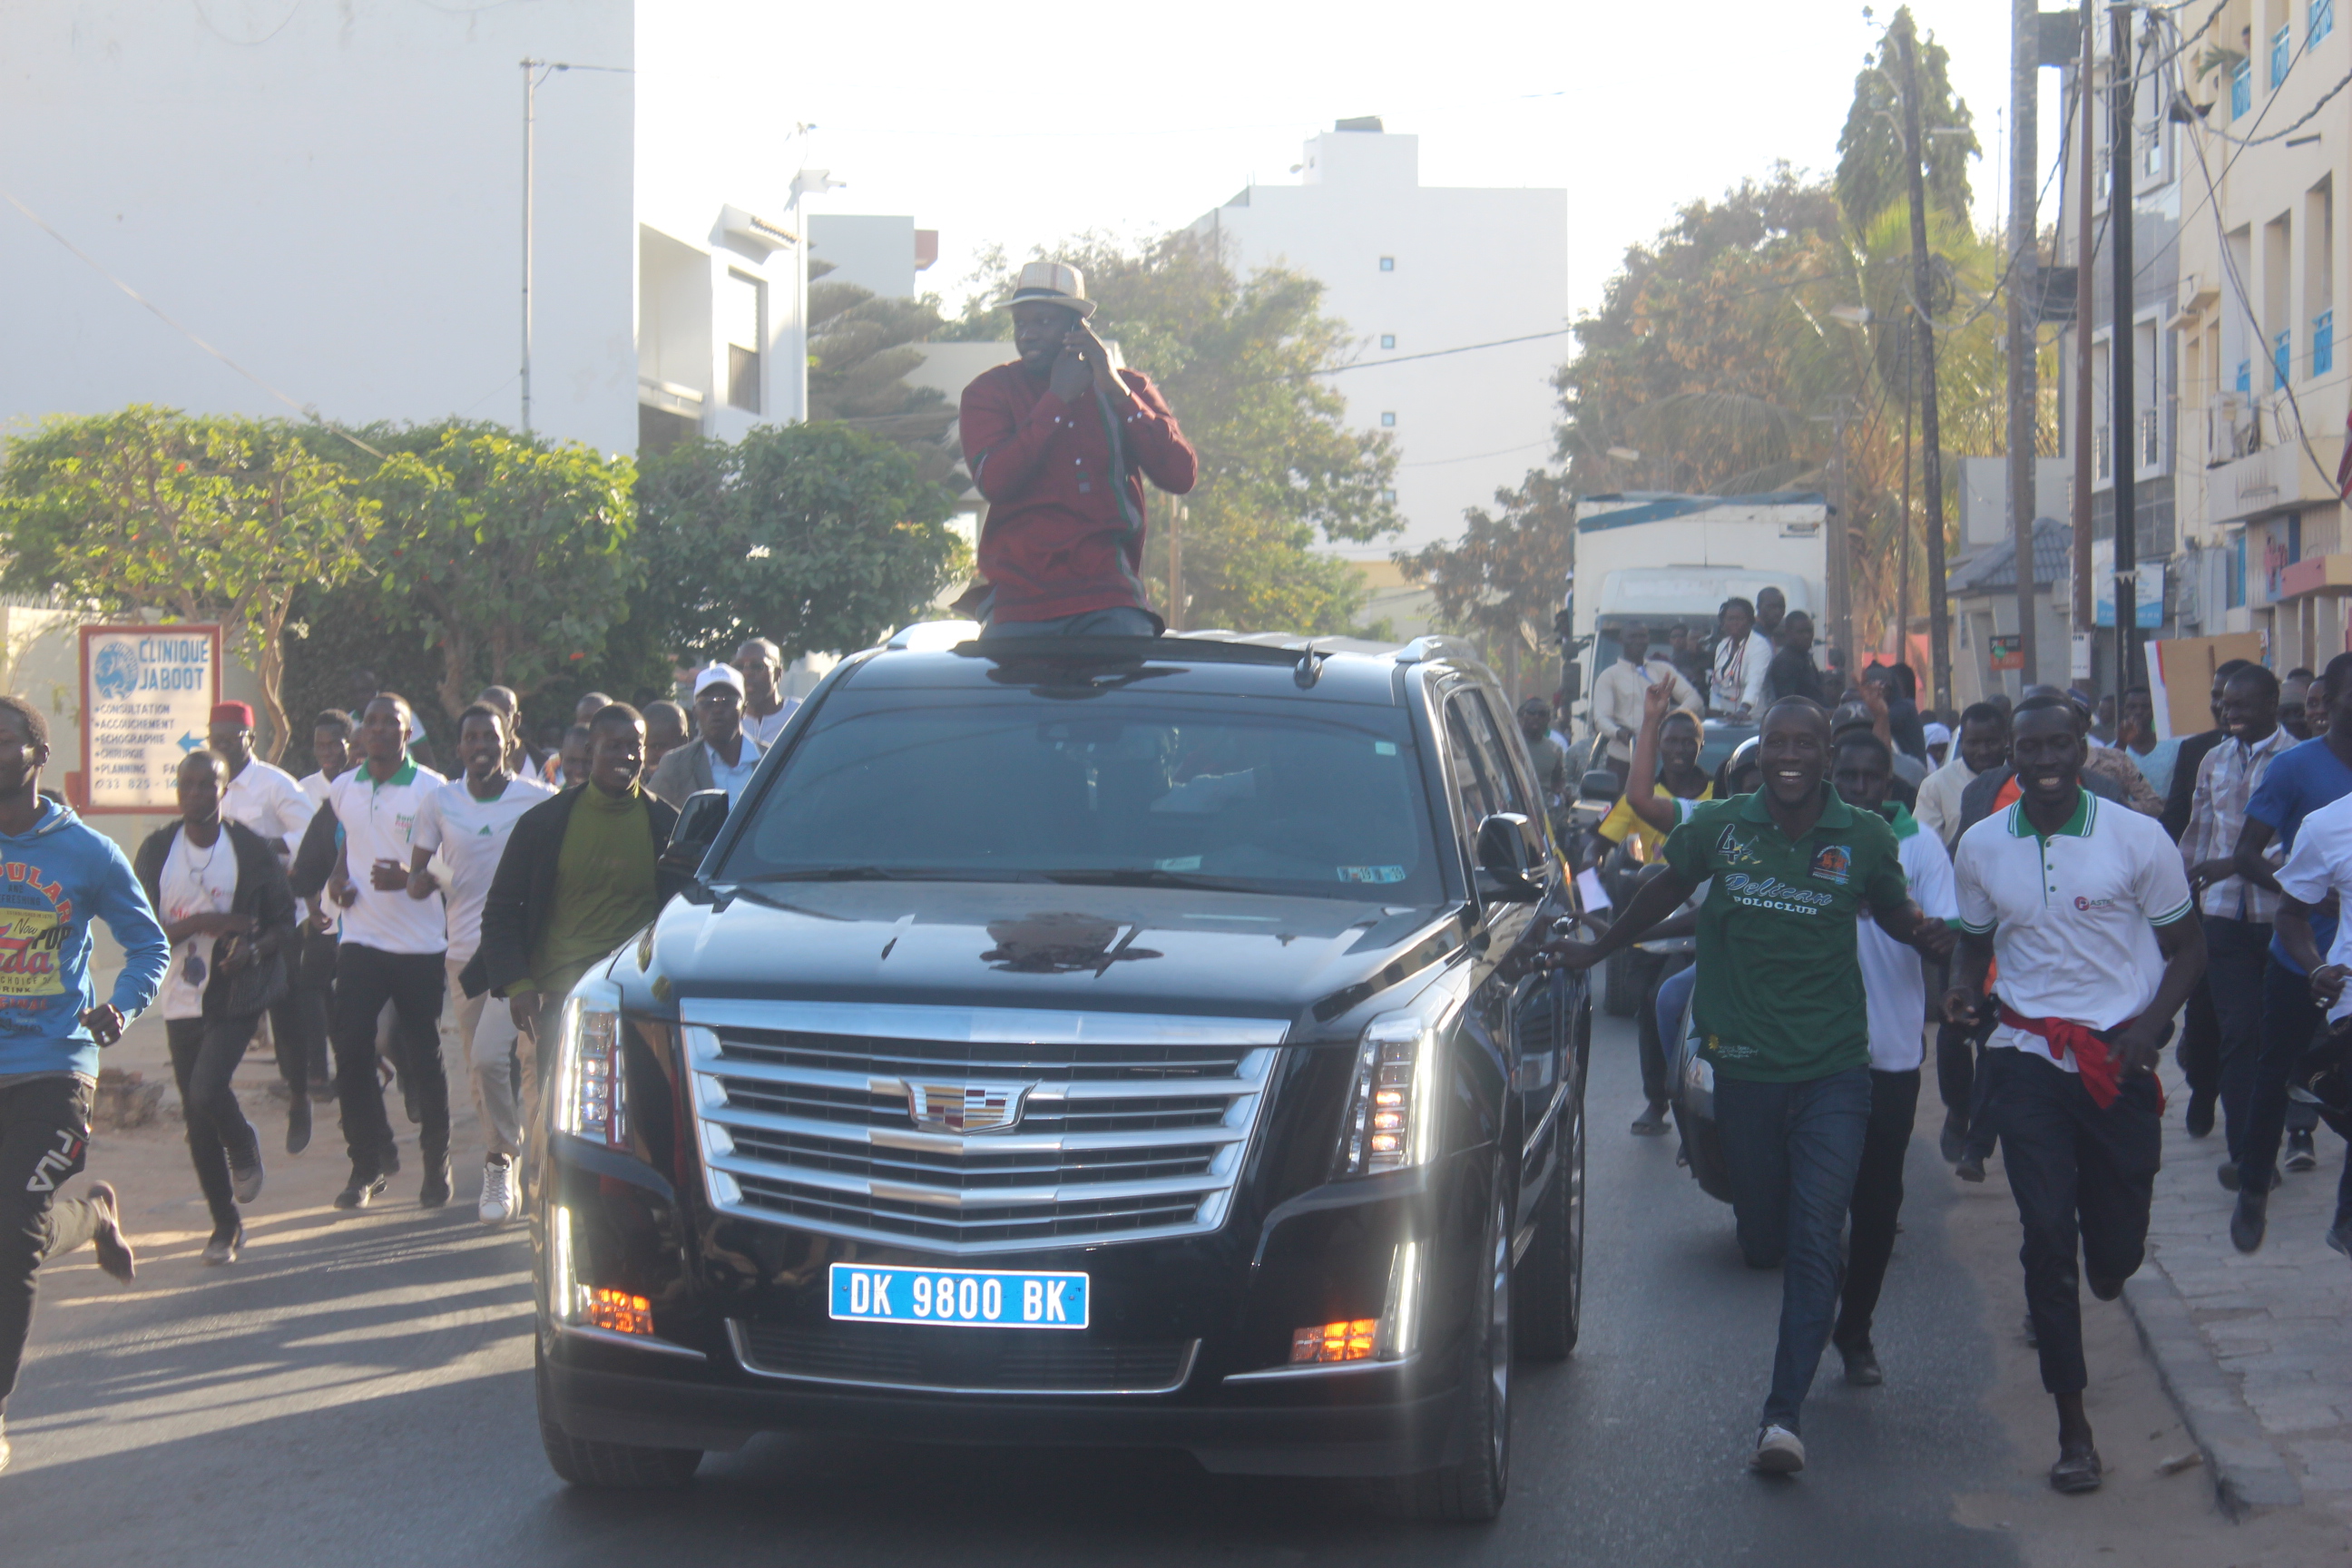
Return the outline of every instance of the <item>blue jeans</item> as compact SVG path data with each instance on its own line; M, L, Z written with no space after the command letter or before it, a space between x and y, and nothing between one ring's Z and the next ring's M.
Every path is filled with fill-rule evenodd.
M2229 1155L2233 1163L2243 1159L2255 1091L2257 1062L2263 1049L2263 994L2273 929L2270 924L2211 916L2204 921L2208 954L2206 982L2219 1028L2218 1086Z
M1117 607L1052 619L1031 621L1000 621L991 616L982 633L982 639L1059 636L1123 637L1150 637L1160 635L1158 619L1148 610L1136 607Z
M1738 1238L1749 1267L1783 1268L1782 1307L1771 1385L1761 1420L1794 1431L1840 1306L1841 1237L1854 1186L1872 1109L1873 1087L1866 1066L1801 1082L1760 1082L1716 1074L1715 1106L1720 1139L1733 1184Z

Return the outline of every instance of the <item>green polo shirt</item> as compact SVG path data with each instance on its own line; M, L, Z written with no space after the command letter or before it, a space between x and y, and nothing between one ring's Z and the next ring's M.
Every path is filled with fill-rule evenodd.
M1703 1053L1718 1072L1736 1079L1780 1082L1810 1080L1868 1064L1868 1019L1857 950L1857 921L1874 909L1898 910L1908 898L1895 829L1881 816L1848 806L1824 784L1825 805L1812 831L1792 843L1774 823L1761 792L1700 805L1666 841L1664 858L1685 882L1713 884L1698 913L1695 1016L1704 1037Z

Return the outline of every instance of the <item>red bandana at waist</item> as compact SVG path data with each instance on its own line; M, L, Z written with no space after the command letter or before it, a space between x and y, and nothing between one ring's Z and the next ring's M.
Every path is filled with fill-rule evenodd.
M2084 1088L2102 1110L2112 1106L2119 1096L2120 1068L2110 1051L2107 1035L2063 1018L2030 1019L2019 1014L2004 1003L1999 1004L1999 1020L2003 1026L2039 1037L2061 1056L2073 1055ZM2164 1107L2160 1081L2158 1087L2159 1113Z

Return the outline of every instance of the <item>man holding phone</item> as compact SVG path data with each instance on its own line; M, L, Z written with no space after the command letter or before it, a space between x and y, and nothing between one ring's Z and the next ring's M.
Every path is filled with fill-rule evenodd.
M990 507L978 545L979 581L960 603L985 624L984 637L1066 635L1150 637L1164 629L1165 621L1150 610L1139 574L1145 530L1143 479L1171 495L1188 494L1197 479L1198 460L1168 405L1146 375L1118 364L1116 353L1087 324L1095 309L1078 268L1041 260L1024 265L1010 303L1019 359L976 377L961 396L960 427L968 468Z

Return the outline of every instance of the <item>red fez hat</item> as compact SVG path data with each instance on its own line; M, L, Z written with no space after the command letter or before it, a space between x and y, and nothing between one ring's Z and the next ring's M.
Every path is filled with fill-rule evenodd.
M242 701L226 701L215 705L211 711L210 722L215 724L232 723L247 729L255 727L255 714L250 705Z

